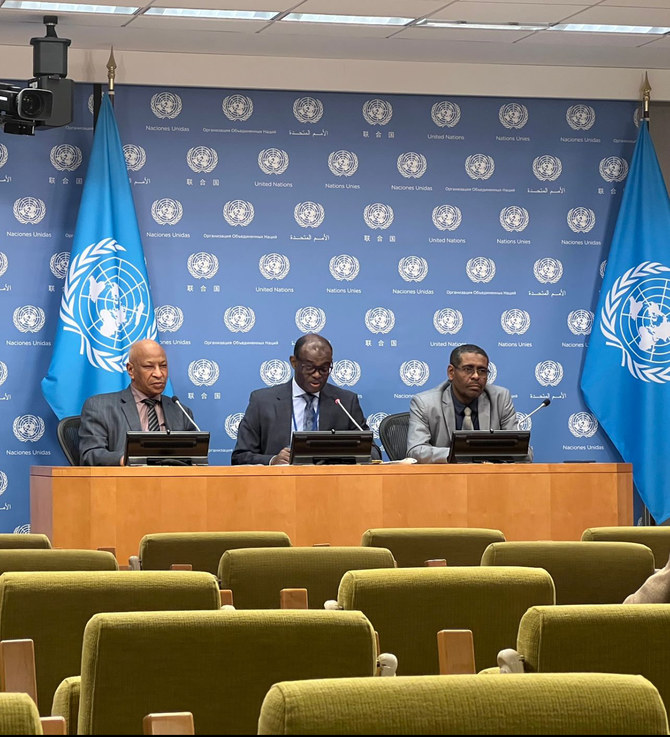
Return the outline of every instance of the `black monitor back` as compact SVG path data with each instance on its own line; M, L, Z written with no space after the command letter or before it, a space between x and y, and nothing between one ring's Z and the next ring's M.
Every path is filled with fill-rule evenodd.
M448 459L448 463L471 463L484 462L491 463L528 462L530 431L510 430L458 430L453 433Z
M208 455L210 436L210 432L194 431L127 431L124 461L126 466L151 465L208 465Z
M318 465L370 463L373 440L373 431L338 431L297 431L292 434L290 453L290 463L296 465L304 465L311 464Z

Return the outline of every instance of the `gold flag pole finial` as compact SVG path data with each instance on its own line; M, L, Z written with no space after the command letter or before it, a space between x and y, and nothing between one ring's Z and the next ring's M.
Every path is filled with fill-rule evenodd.
M108 76L108 92L109 95L112 100L115 93L114 87L114 83L117 66L116 62L114 58L113 49L113 45L110 49L110 55L106 67L108 71L107 78Z
M645 79L643 85L642 91L643 95L643 118L648 121L649 119L649 108L651 88L648 78L647 72L645 72Z

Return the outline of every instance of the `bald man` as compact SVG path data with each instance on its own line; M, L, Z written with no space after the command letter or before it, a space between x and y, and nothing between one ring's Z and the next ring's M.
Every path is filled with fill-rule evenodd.
M82 409L79 436L80 464L86 466L103 466L122 465L127 431L157 429L152 420L152 406L155 413L159 430L196 430L195 426L169 397L162 395L168 379L168 364L165 352L157 342L148 339L134 343L130 349L126 368L131 380L130 386L122 391L95 395L86 400Z

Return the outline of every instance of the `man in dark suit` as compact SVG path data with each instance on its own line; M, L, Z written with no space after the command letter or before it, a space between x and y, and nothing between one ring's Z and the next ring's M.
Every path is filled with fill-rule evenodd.
M358 429L335 402L337 398L363 429L368 430L363 413L356 394L327 382L332 368L333 346L319 334L307 334L297 340L290 361L294 371L294 379L277 386L256 390L251 393L249 403L238 429L237 442L231 458L231 465L255 464L276 465L289 464L291 435L293 431L312 430L354 430ZM373 457L381 458L377 448L373 447Z
M165 351L156 341L146 339L133 344L130 349L126 367L131 380L131 385L122 391L95 395L87 399L82 408L79 432L80 465L99 466L122 465L125 450L126 430L196 430L194 424L169 397L162 396L168 377L168 365Z

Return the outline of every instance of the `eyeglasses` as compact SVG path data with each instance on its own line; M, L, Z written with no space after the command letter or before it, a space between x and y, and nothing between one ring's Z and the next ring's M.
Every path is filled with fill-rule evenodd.
M316 365L309 363L303 363L302 361L298 361L302 371L307 374L318 374L323 376L327 375L331 372L333 367L332 363L327 365L316 366Z
M467 365L463 366L457 366L453 368L460 371L467 376L472 376L476 374L479 376L488 377L488 367L476 367L472 365Z

